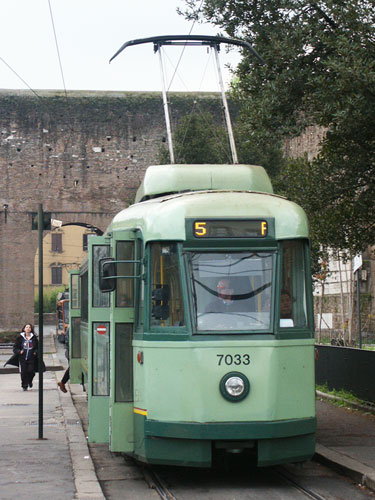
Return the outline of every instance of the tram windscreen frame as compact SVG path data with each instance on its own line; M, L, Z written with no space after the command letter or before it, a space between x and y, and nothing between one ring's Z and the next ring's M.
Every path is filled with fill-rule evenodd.
M196 331L200 333L231 332L251 333L256 332L271 332L273 324L272 317L273 305L275 252L269 251L247 251L203 252L188 252L188 259L190 282Z

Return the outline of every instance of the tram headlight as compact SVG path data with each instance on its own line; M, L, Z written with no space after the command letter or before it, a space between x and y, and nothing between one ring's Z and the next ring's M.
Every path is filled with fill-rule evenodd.
M239 377L235 376L236 377L230 377L225 383L225 389L229 395L236 397L241 395L244 391L245 389L245 385L243 380Z
M220 391L223 397L228 400L234 402L240 401L244 399L248 394L250 390L250 385L249 381L245 375L241 373L237 372L230 372L223 377L220 382Z

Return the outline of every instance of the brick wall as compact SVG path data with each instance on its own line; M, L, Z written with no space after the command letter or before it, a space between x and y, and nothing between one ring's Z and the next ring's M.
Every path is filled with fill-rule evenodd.
M34 259L37 246L37 231L31 231L31 212L37 212L39 203L43 203L44 211L52 212L52 217L67 222L84 222L105 230L113 215L131 203L146 168L155 162L160 147L165 144L166 137L162 99L159 93L116 92L69 92L67 99L63 92L37 91L39 97L28 91L0 91L0 329L17 329L33 317L33 305ZM201 109L215 113L219 120L221 108L218 94L193 93L189 94L170 94L173 124L198 104Z

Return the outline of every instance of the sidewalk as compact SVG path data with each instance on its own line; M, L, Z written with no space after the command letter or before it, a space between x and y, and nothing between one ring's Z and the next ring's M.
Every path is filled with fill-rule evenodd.
M96 500L105 500L104 496L97 478L79 418L69 394L64 395L58 390L57 382L62 376L64 368L57 355L53 337L53 328L44 327L44 359L47 369L43 376L43 440L38 440L39 428L39 397L38 392L39 376L35 376L33 387L26 392L22 391L18 371L12 367L2 368L12 351L0 351L0 392L2 396L0 407L0 478L1 500L13 500L17 498L24 498L46 500L53 498L57 500L87 499Z
M324 399L317 401L317 415L318 423L316 453L314 459L327 466L333 468L352 479L357 483L364 485L375 492L375 415L335 406L329 403L326 395L320 393Z
M44 327L44 359L47 369L43 376L44 383L43 400L43 440L38 440L38 382L38 374L34 380L34 387L26 392L21 391L20 376L14 367L2 367L11 354L11 350L0 352L0 391L1 395L0 414L0 480L1 500L13 500L18 497L45 500L68 500L77 499L106 500L96 474L79 417L72 400L71 393L63 394L58 390L57 383L66 367L66 360L56 352L53 336L53 327ZM375 416L333 406L327 401L317 400L318 429L315 459L323 464L333 468L375 491ZM144 494L146 498L149 494L145 483Z

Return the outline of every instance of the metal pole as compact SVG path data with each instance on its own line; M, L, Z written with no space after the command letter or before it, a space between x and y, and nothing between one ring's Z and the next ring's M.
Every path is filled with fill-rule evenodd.
M360 269L358 269L357 272L357 281L356 285L357 285L356 289L357 295L357 307L358 331L359 347L361 350L362 346L362 341L361 324L361 320L360 299Z
M38 212L38 241L39 263L39 336L38 359L39 385L39 412L38 439L43 439L43 368L42 370L43 362L43 223L44 225L43 216L43 205L39 203Z
M229 140L232 154L232 158L233 164L238 164L238 160L231 121L230 116L229 110L225 93L224 85L221 70L218 51L219 52L217 44L213 46L215 54L216 66L218 75L219 83L221 90L224 111Z
M170 156L170 160L171 164L175 164L175 160L173 146L170 119L166 88L165 79L165 75L163 61L161 51L161 46L157 44L156 49L159 54L160 71L161 71L162 86L163 104L166 124L167 132L168 144Z

